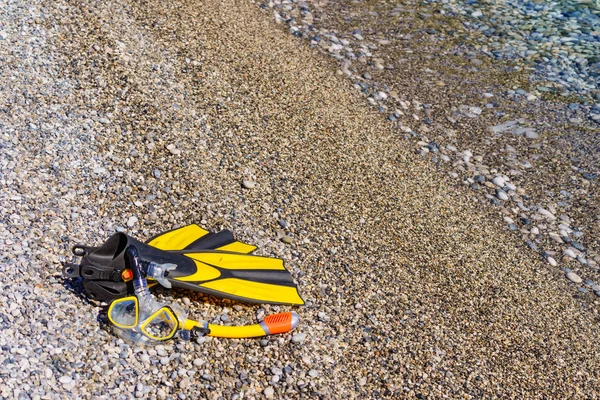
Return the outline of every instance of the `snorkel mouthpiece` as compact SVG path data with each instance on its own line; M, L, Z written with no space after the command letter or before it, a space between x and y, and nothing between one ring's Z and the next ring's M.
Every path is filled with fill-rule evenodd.
M149 262L147 265L146 278L154 279L162 286L169 289L172 288L172 284L166 278L168 272L177 268L177 265L172 263L159 264L154 262Z

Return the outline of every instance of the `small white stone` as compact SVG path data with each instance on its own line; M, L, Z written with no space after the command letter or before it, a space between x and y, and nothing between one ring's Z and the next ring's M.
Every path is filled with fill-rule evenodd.
M273 387L269 386L270 387L265 388L263 392L264 395L268 398L273 398L274 394L274 390Z
M72 382L72 378L70 376L64 375L59 378L59 382L63 384L63 385L67 385L71 383Z
M548 263L552 266L557 266L557 263L555 259L551 257L547 257L547 259Z
M294 343L302 343L306 338L306 334L304 333L297 333L292 336L291 341Z
M501 176L496 176L492 181L493 184L499 187L503 187L505 186L505 182L504 178L500 177Z
M167 148L171 154L176 155L177 155L181 154L181 150L177 149L174 145L170 144L172 145L168 145Z
M550 238L558 243L563 243L563 241L562 237L558 234L554 232L550 232L549 235Z
M497 197L501 200L505 201L509 199L508 195L503 191L499 191L497 194Z
M538 213L542 215L547 218L547 219L552 221L556 220L556 217L549 211L542 208L538 208Z
M576 283L577 284L582 283L582 278L573 272L568 272L566 275L567 279L568 279L574 283Z
M248 180L244 180L242 183L243 187L248 189L252 189L255 188L256 184L254 181Z
M578 257L577 256L571 249L565 249L563 252L564 255L570 257L574 259Z
M127 226L131 228L132 227L138 222L138 218L135 216L131 216L127 221Z

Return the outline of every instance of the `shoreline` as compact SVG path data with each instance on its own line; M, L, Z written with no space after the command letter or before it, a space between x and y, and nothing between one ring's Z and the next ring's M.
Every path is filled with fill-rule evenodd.
M480 10L451 3L409 4L395 7L369 2L341 3L324 3L313 10L308 2L259 1L260 8L273 11L275 21L293 35L308 41L310 46L338 60L341 74L348 79L366 100L388 119L417 152L430 159L459 184L470 186L479 201L496 205L509 230L515 231L522 243L547 260L552 267L561 267L567 277L574 270L584 278L575 280L580 286L576 292L600 295L600 199L596 196L600 174L600 137L597 133L600 105L569 102L578 92L567 89L562 96L550 96L550 89L533 80L540 70L523 61L528 52L515 60L501 56L495 57L486 45L476 44L483 37L479 28L487 21ZM563 5L566 14L582 8L600 27L600 17L593 17L594 8L573 3ZM558 4L519 6L526 11L526 18L535 18L545 6L553 10ZM486 43L492 41L490 32L502 33L504 17L493 14L502 22L484 30ZM563 20L543 14L554 23L562 24ZM512 3L505 6L515 11L521 9ZM513 47L519 47L518 41L511 39ZM512 24L524 24L517 18ZM563 96L568 102L557 102Z

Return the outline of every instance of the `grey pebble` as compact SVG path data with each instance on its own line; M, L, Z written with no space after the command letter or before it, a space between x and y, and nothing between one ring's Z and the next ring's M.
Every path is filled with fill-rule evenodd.
M581 278L576 274L573 272L570 272L566 273L567 280L568 279L572 282L578 284L582 283L582 278Z
M537 246L532 242L528 240L528 241L525 242L527 246L533 250L533 251L537 251Z
M307 336L305 333L297 333L292 336L291 341L298 344L304 342Z
M500 189L497 189L496 191L496 195L498 199L505 201L509 199L507 193Z
M537 132L533 131L528 131L525 133L525 137L529 139L535 139L539 138L539 134Z
M505 185L505 179L499 176L497 176L493 178L492 183L495 185L499 187L504 187Z

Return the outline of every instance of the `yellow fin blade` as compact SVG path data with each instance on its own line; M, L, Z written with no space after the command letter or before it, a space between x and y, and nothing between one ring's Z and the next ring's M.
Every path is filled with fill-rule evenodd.
M164 233L150 240L147 244L162 250L182 250L195 241L209 233L210 232L195 224L192 224Z
M258 302L270 302L300 305L305 304L299 295L296 287L292 287L242 280L235 278L226 278L201 284L200 286L217 291L227 293L242 298L251 299Z

